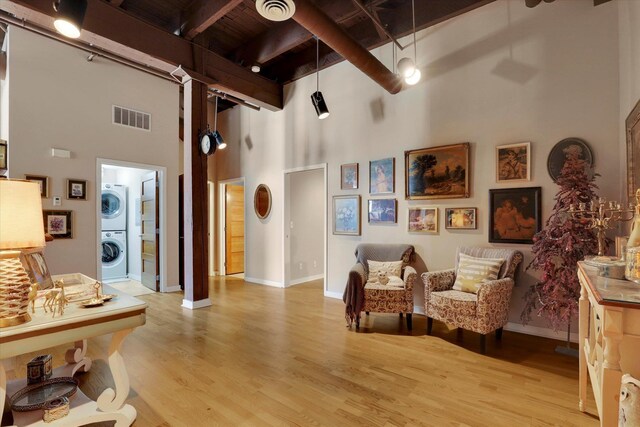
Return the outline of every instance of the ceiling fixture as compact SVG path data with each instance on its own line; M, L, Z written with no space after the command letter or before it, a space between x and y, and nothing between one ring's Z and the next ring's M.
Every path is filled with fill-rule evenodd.
M317 48L317 53L316 57L317 61L317 68L316 72L317 82L317 91L310 96L319 119L323 119L327 118L330 114L326 103L321 92L319 90L319 40L316 36Z
M261 71L261 67L260 66L256 64L251 67L251 71L255 73L259 73Z
M54 10L58 13L54 21L54 26L59 33L67 37L75 39L79 37L87 7L87 0L56 0L53 4Z
M532 8L536 6L542 2L542 0L525 0L525 3L527 7ZM544 0L546 4L547 3L550 3L554 1L555 0Z
M292 17L295 12L295 5L293 0L256 0L256 8L259 14L265 18L272 21L284 21Z
M221 149L225 149L227 145L226 143L217 129L218 107L218 99L217 95L215 100L214 127L214 131L212 135L213 140L215 141L216 147L217 148Z
M412 9L413 31L413 36L414 58L413 60L407 57L402 58L398 63L398 70L401 75L405 81L409 85L414 85L420 81L421 77L421 73L416 64L417 60L416 28L415 21L415 7L414 0L412 0Z

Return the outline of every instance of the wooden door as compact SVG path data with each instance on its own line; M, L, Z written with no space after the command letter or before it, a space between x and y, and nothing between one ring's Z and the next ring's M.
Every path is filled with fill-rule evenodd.
M244 273L244 185L226 185L225 188L225 254L226 275Z
M141 244L141 263L142 267L141 278L143 285L157 292L159 291L159 253L158 249L159 245L159 188L157 172L153 171L143 176L141 184L141 221L142 225Z

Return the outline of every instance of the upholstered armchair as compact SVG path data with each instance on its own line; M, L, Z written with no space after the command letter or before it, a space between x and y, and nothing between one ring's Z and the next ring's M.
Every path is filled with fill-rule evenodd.
M350 271L348 280L343 299L346 304L346 316L348 324L355 322L358 329L361 311L381 313L396 313L406 316L407 329L412 330L412 315L414 306L413 297L413 286L417 279L417 274L414 268L408 265L413 260L414 247L410 245L398 244L359 244L356 249L355 254L357 262ZM401 279L402 283L397 286L392 286L373 283L369 280L369 261L387 262L392 261L402 261Z
M486 349L485 335L495 331L497 340L501 339L503 326L507 323L511 296L516 270L523 259L522 253L516 250L474 247L462 247L457 250L455 269L423 273L422 278L425 288L425 314L427 318L427 335L431 334L434 319L454 326L481 334L481 351L484 355ZM476 258L493 259L504 259L495 280L485 281L477 285L475 293L462 291L453 289L460 261L460 253Z

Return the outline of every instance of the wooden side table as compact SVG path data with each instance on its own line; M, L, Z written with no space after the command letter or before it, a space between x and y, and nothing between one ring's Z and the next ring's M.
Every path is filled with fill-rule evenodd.
M5 359L75 341L75 347L67 351L65 357L67 364L54 370L54 376L72 376L80 370L87 371L91 368L91 360L86 356L87 338L113 333L109 349L108 363L115 383L115 390L110 388L103 391L96 401L92 401L79 389L70 400L70 411L66 417L47 424L42 419L43 411L13 412L15 426L79 426L91 423L115 420L117 427L130 426L138 415L134 407L124 403L129 393L130 385L123 357L119 350L125 337L137 327L145 324L146 303L138 299L119 292L105 285L104 292L119 295L103 306L92 308L83 308L73 303L68 306L63 316L52 318L50 313L46 315L40 308L32 317L32 321L21 325L0 329L0 359ZM4 407L5 398L26 385L25 379L7 382L4 366L0 363L0 408Z
M640 376L640 286L630 281L611 279L598 276L598 269L582 262L578 262L578 272L581 288L579 304L579 365L579 409L586 412L587 388L587 378L591 380L596 404L601 426L614 427L618 425L618 406L622 373L628 373L636 377Z

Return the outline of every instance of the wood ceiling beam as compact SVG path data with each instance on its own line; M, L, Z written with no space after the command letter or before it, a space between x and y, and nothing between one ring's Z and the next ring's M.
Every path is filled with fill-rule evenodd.
M281 110L284 106L282 85L252 72L209 50L127 14L123 9L114 7L108 3L97 0L90 0L83 25L83 33L88 32L87 37L96 35L120 45L128 52L132 49L138 52L138 57L126 56L133 61L143 61L147 55L177 66L181 65L192 77L202 80L212 87L273 111ZM50 0L13 0L14 4L20 5L50 17L54 14ZM117 54L122 54L111 47L109 50ZM3 4L2 9L8 9Z
M120 7L124 1L125 0L109 0L110 4L111 4L116 7Z
M181 14L181 33L186 40L191 40L196 36L204 31L244 1L242 0L194 0Z

